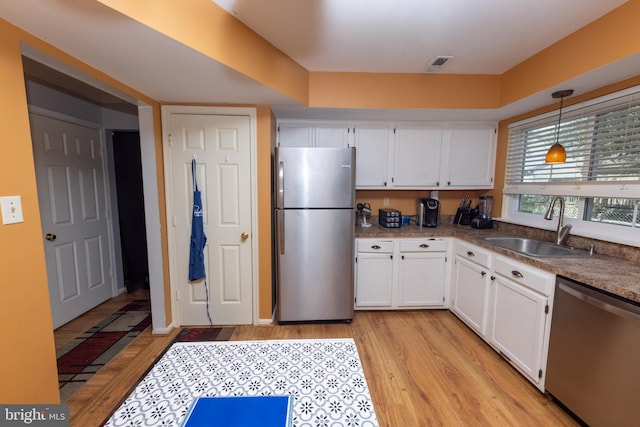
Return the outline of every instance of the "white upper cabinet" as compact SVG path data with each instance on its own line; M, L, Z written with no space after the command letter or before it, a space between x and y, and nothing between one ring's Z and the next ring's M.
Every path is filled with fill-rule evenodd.
M283 147L309 147L338 148L349 147L349 133L350 129L347 122L323 122L297 121L280 121L278 124L278 146Z
M331 148L343 148L353 146L349 144L349 133L350 129L347 123L336 123L329 122L325 123L318 123L314 125L314 147Z
M437 186L440 179L440 174L443 134L443 128L439 126L405 125L397 125L394 132L394 164L392 182L394 188L402 189L420 188Z
M440 187L470 189L477 188L481 189L493 187L493 181L495 161L496 139L496 127L492 125L462 125L456 124L449 127L448 140L445 146L447 162L443 164L444 169Z
M278 122L278 147L356 147L356 189L412 189L416 190L459 189L493 189L496 142L496 123L398 122L371 121L359 122L285 119Z
M353 133L356 150L356 187L364 189L371 188L386 188L390 187L391 181L391 169L393 156L392 143L393 142L392 133L393 128L388 123L355 123Z
M313 146L313 127L310 123L302 122L280 122L278 125L278 145L282 147L306 147Z

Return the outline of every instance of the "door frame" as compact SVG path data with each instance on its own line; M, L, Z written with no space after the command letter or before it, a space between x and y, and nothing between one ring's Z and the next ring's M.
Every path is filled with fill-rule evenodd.
M145 210L147 244L152 322L152 334L165 334L170 332L171 328L167 323L165 295L166 297L164 266L163 241L160 198L158 179L157 157L163 153L157 153L156 144L156 121L154 115L154 108L145 101L141 100L81 71L66 63L23 43L21 47L21 53L26 56L61 72L73 78L117 97L138 107L138 130L140 134L141 161ZM70 117L56 111L35 106L29 104L29 111L40 112L45 111L54 116L60 114L64 117ZM124 287L119 288L119 283L114 283L116 295L124 291ZM109 186L113 185L113 177L109 169L108 174ZM110 129L107 124L99 124L104 129ZM109 214L114 214L112 209Z
M169 248L176 247L175 226L173 211L174 204L172 163L170 142L168 138L170 119L170 114L188 114L240 116L248 116L250 121L250 170L251 174L250 181L251 194L250 198L251 212L251 227L252 231L251 246L251 259L252 269L251 273L252 291L252 317L253 325L259 325L259 287L257 269L258 271L258 252L257 195L257 112L256 108L236 107L189 106L171 106L167 105L161 107L162 117L162 132L164 159L164 170L166 202L166 211L168 227L167 234ZM177 260L173 250L169 250L169 270L171 299L172 323L173 328L180 326L178 321L177 302L178 295Z

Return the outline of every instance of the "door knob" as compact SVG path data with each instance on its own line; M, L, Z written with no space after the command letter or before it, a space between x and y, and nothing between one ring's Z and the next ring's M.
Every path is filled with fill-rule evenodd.
M247 232L243 232L241 235L241 240L244 241L248 239L249 235Z
M53 241L58 237L54 234L48 233L45 235L45 239L49 241Z

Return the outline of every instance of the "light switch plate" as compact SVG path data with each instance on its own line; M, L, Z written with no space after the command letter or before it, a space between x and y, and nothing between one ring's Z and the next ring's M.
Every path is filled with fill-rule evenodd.
M0 206L2 213L2 219L4 225L23 222L23 215L21 201L21 196L6 196L4 197L0 197Z

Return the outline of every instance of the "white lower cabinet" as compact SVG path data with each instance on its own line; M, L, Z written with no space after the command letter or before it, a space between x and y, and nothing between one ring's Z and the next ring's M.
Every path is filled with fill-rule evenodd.
M451 286L451 303L450 310L488 343L540 390L544 392L544 383L551 315L555 276L550 273L459 240L456 243L456 255L453 282Z
M392 295L394 283L394 262L393 258L395 245L394 241L385 241L366 239L357 239L356 246L357 254L355 268L355 275L356 279L355 288L355 308L361 307L387 309L392 307Z
M357 238L356 242L355 309L374 310L448 308L538 388L544 392L545 375L555 280L553 274L461 240L440 238L432 239L410 238L386 239L373 239ZM449 242L454 244L455 261L451 270L447 266Z
M409 239L378 240L374 239L357 239L356 244L357 252L355 268L356 273L355 294L355 309L397 309L442 308L447 306L447 239Z
M552 301L555 278L552 274L501 256L497 256L496 261L495 273L492 278L490 326L489 331L489 343L541 390L544 391L544 372L546 365Z
M490 252L486 250L467 243L462 243L458 240L456 247L454 282L451 287L452 292L450 309L471 328L482 337L486 337L488 312L488 302L490 286L490 270L492 258Z
M447 242L443 239L415 239L408 240L399 240L398 283L397 306L404 308L444 307L446 301L445 294L446 280Z

